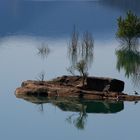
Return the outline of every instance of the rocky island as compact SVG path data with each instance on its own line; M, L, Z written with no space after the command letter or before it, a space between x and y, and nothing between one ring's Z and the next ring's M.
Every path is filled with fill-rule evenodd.
M79 98L93 100L114 100L131 101L135 101L140 100L140 96L136 95L130 95L123 93L124 87L124 82L120 80L110 78L96 77L87 77L85 86L83 88L82 83L82 77L80 76L61 76L63 77L58 77L55 79L48 81L36 81L28 80L23 82L20 87L16 89L15 94L17 97L28 96L33 96L52 97L56 97L54 98L60 97Z

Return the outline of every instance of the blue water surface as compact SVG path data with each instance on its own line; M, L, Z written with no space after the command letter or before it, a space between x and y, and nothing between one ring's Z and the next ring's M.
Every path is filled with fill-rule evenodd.
M105 139L112 140L125 139L130 140L139 138L140 122L139 124L140 112L140 104L132 102L123 102L120 110L113 113L108 104L100 102L108 111L107 113L103 111L99 112L94 111L86 114L85 123L83 130L76 127L74 119L71 123L67 120L69 116L78 117L80 112L72 110L65 111L57 105L49 103L43 104L43 112L41 109L41 105L36 104L17 98L14 94L17 87L20 87L22 81L29 80L36 80L40 72L45 71L46 75L45 79L51 79L59 76L68 74L67 69L70 65L68 57L68 45L70 40L70 36L74 26L75 26L80 34L88 30L94 36L94 58L92 66L89 70L89 75L98 76L111 77L123 80L125 83L125 87L124 92L132 95L135 90L140 93L140 88L139 81L135 81L133 77L127 77L123 68L119 71L116 69L117 57L115 54L116 50L119 49L120 43L116 38L117 24L117 18L120 16L124 16L127 11L131 10L140 16L139 1L133 0L133 2L129 0L110 0L88 1L57 1L35 0L1 0L0 5L0 83L0 139L7 140L26 140L50 139L54 140L59 139L69 140L73 139L77 140L94 139L98 140ZM38 54L38 47L43 46L49 46L50 52L47 58L43 59Z

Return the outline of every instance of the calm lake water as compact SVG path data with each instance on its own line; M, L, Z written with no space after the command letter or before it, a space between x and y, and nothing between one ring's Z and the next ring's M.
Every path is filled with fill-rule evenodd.
M116 51L120 49L120 42L116 39L115 34L117 30L117 24L116 19L121 15L125 15L126 11L131 10L140 15L139 0L112 0L90 1L78 1L74 2L66 1L57 1L33 0L0 0L0 48L0 102L0 139L7 140L13 139L14 140L27 140L50 139L54 140L59 139L65 139L69 140L73 139L78 140L92 139L101 140L101 139L116 140L121 139L134 140L139 138L140 128L140 103L128 102L119 102L83 101L62 99L49 101L46 99L39 99L31 98L27 100L19 99L14 95L15 89L21 85L22 81L29 80L34 80L38 78L39 75L43 70L46 74L46 79L51 79L59 76L68 74L66 69L70 66L70 62L68 58L68 46L70 39L70 37L74 24L81 35L84 31L89 31L94 36L94 58L92 66L89 70L89 75L98 76L111 77L123 80L125 83L125 87L124 92L130 94L134 94L134 90L140 92L140 75L140 64L137 59L134 66L131 62L128 63L116 55ZM37 49L42 46L48 46L50 50L49 54L45 59L39 54ZM43 104L37 104L34 102L42 102L40 101L46 102Z

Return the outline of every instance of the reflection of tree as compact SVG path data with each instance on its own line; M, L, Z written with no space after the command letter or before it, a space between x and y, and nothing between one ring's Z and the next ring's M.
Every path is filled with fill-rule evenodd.
M43 103L39 103L41 104L37 104L39 105L38 110L39 108L39 112L43 113L44 111Z
M49 103L50 103L54 105L63 111L73 112L75 113L70 114L66 119L67 122L73 125L78 129L84 130L83 129L85 128L87 121L89 112L90 113L103 113L101 114L116 113L121 111L124 109L124 105L123 101L101 101L85 100L84 98L84 100L73 98L67 98L57 97L59 98L53 97L41 96L21 95L17 95L17 98L21 98L29 102L39 105L39 111L43 113L44 110L43 105Z
M138 38L134 38L131 40L131 44L130 42L129 44L127 39L123 39L119 40L120 44L120 46L122 49L130 51L135 51L133 52L138 51L139 47L139 42Z
M71 36L71 40L69 46L68 52L70 61L72 66L75 66L77 62L77 58L79 45L78 43L79 37L78 31L76 30L75 25Z
M140 53L138 51L134 51L127 49L122 48L122 49L116 51L117 59L117 66L116 66L119 72L122 69L124 69L125 73L125 76L129 78L130 77L132 77L133 81L135 84L139 82L140 80Z
M72 74L78 62L82 61L86 62L87 68L91 67L93 60L93 53L94 43L93 39L92 34L87 31L87 33L86 31L80 39L79 34L75 27L74 25L74 27L71 38L68 50L68 54L71 65L68 70L68 72L69 70Z
M41 57L44 61L45 58L46 60L50 52L50 49L49 49L47 44L42 43L41 46L40 46L36 49L38 50L37 55ZM45 74L46 74L44 70L41 70L43 71L39 73L36 79L37 80L41 82L42 82L42 85L45 79Z
M85 125L87 120L86 119L87 115L85 114L79 114L79 118L78 116L77 118L74 122L75 127L79 129L84 129L85 127Z
M94 45L93 38L91 34L92 33L86 32L83 34L82 44L81 51L82 60L85 60L85 63L86 61L89 68L92 64L93 60L93 49Z
M75 127L81 130L84 129L87 121L87 119L86 106L82 105L81 110L78 114L74 114L71 115L65 120L71 124L74 124ZM77 116L78 115L78 118Z
M49 53L50 53L50 48L49 50L48 46L43 43L42 43L40 47L36 48L38 49L38 53L37 54L43 59L47 58Z
M116 34L120 41L121 41L121 45L122 49L116 51L116 53L118 60L117 64L117 68L120 72L120 69L124 69L125 73L125 76L129 78L130 77L132 77L132 79L135 85L139 82L140 78L140 60L139 45L139 40L138 40L140 36L140 17L139 17L132 12L133 11L128 11L125 17L126 18L121 17L121 16L117 19L118 23L118 29Z

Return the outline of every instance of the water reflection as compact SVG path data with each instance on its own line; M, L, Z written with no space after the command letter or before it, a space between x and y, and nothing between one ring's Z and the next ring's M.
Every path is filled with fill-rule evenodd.
M122 68L125 72L125 76L128 78L131 77L133 81L133 82L136 86L139 82L140 80L140 60L139 43L139 35L140 21L139 17L132 12L133 11L128 11L125 18L123 18L120 16L117 21L118 21L118 30L116 34L117 38L120 40L121 44L120 43L121 49L116 51L117 59L117 66L116 66L119 72Z
M134 83L134 84L138 86L140 81L140 52L136 51L134 51L127 49L123 48L121 49L116 51L117 60L117 64L116 67L119 72L122 68L125 72L125 76L128 78L130 78L131 77Z
M103 113L101 114L116 113L121 111L124 109L124 105L123 101L100 101L84 100L69 98L56 98L50 97L52 98L36 96L24 96L18 95L17 98L20 98L32 103L37 104L38 104L41 111L42 113L43 109L43 105L49 103L56 106L57 107L61 110L64 111L72 112L66 119L67 122L74 125L77 129L84 129L87 121L88 121L88 114L91 113Z
M38 56L40 56L43 60L47 58L50 52L50 49L49 49L47 44L43 43L42 42L41 46L40 46L36 49L38 49L38 54L37 52Z
M47 58L50 52L50 50L47 44L43 42L42 41L41 46L37 47L37 52L38 50L37 55L43 60L47 59ZM44 70L43 70L37 75L36 80L37 80L41 82L42 82L42 85L45 79L46 73ZM43 63L43 65L44 65L44 64Z
M93 52L94 46L94 41L91 33L87 31L82 34L82 36L81 38L78 32L75 27L74 25L73 31L71 37L71 38L68 49L68 56L70 61L70 65L71 65L69 69L69 70L72 74L75 67L76 69L76 65L81 61L84 61L86 64L87 69L88 69L92 66L93 60L93 56L94 50Z
M94 42L92 35L90 32L86 31L83 35L82 41L81 54L83 61L84 59L86 63L87 61L87 66L90 67L91 67L91 66L93 62L93 56Z
M119 42L120 42L120 46L122 49L128 51L126 50L130 51L129 50L133 52L137 52L139 49L139 39L135 37L133 37L129 43L129 39L128 41L127 38L118 38Z
M84 129L87 121L87 116L88 116L86 112L85 113L85 109L83 105L82 108L83 108L82 111L77 114L73 114L67 117L66 120L68 123L73 124L74 124L74 125L76 128L81 130Z
M71 66L74 67L78 61L78 57L77 59L78 55L77 57L78 53L79 43L79 36L78 32L75 27L74 25L73 31L71 37L71 38L68 49L68 54Z

